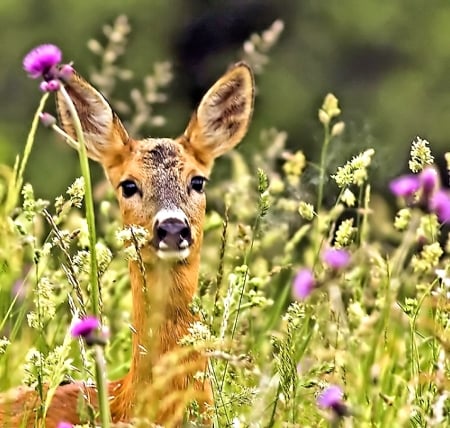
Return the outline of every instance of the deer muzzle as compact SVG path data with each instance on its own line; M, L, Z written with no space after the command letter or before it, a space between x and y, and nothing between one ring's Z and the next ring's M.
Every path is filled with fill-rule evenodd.
M152 243L156 250L158 257L164 260L182 260L188 257L190 252L190 248L193 242L192 237L191 228L185 215L181 212L160 212L155 219L153 230L153 238Z

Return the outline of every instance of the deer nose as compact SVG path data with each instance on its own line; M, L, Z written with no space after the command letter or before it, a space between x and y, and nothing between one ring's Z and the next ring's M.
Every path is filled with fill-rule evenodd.
M192 239L191 230L187 223L177 218L167 218L155 224L154 231L154 241L156 248L163 250L174 251L178 251L189 247L192 243Z

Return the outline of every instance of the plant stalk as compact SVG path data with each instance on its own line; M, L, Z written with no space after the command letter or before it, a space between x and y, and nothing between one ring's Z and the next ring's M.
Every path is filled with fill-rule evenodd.
M65 100L71 115L79 143L78 150L81 172L84 180L85 192L85 205L86 217L89 235L90 257L90 273L91 297L93 309L93 313L97 318L101 319L100 308L100 293L98 279L98 270L96 254L96 235L94 209L92 189L89 165L84 137L80 120L74 105L65 88L62 86L60 90Z
M60 90L64 98L71 115L79 144L78 151L81 170L85 186L85 203L86 217L89 235L90 255L90 279L93 313L101 321L100 304L100 290L98 278L98 270L96 254L96 237L95 222L93 198L88 158L82 127L77 111L72 101L63 85ZM97 344L95 348L96 374L96 380L101 424L102 428L109 428L111 419L108 398L108 394L106 382L106 369L103 352Z

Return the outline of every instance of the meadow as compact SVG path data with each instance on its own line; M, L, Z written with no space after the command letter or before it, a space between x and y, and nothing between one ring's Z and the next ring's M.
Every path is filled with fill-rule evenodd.
M450 263L450 236L446 227L450 222L450 197L447 189L450 155L446 158L447 170L441 180L430 142L418 137L410 144L410 173L392 181L382 196L371 191L371 165L378 153L369 146L335 169L330 169L329 159L334 148L345 142L346 131L338 99L332 94L324 94L323 104L317 106L317 130L322 129L320 159L307 159L303 152L286 149L286 134L269 126L259 132L261 150L246 158L237 149L221 161L229 176L208 183L206 191L208 201L198 294L190 307L202 320L193 324L181 345L211 357L207 372L197 374L211 379L215 406L208 410L215 427L444 427L450 425ZM64 194L47 201L35 197L32 184L23 181L37 128L47 124L50 135L59 125L44 114L49 96L45 92L33 118L26 146L13 166L0 166L0 387L3 392L22 384L36 390L42 401L36 412L36 427L48 410L49 399L59 384L76 379L98 382L106 374L107 379L118 379L128 371L131 355L131 301L127 263L130 258L139 257L140 245L128 247L114 195L108 184L90 185L88 162L80 149L80 174ZM153 112L154 103L169 102L164 91L170 83L170 66L158 63L143 92L134 94L134 115L128 126L137 133L141 124L166 120ZM265 33L253 37L243 49L244 58L254 69L263 71L269 51L282 29L277 22ZM93 343L73 336L73 325L88 314L101 318L104 329ZM90 78L92 82L106 92L122 71L104 60L105 67ZM151 426L152 403L142 402L135 420L118 426ZM158 381L166 383L182 364L183 355L173 355ZM201 411L194 401L187 409L186 426L202 426L196 420ZM122 49L112 35L108 46L97 49L104 56ZM127 109L123 101L111 102L117 111ZM102 419L88 413L89 427ZM95 201L95 221L88 208ZM253 144L246 138L241 145Z

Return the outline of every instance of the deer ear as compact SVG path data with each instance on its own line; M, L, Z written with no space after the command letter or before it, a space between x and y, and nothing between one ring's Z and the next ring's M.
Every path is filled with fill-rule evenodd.
M214 160L237 145L246 134L253 110L254 96L254 81L252 72L248 65L239 63L234 66L210 88L201 101L186 130L184 136L188 140L187 144L193 151L198 160L210 168Z
M103 95L99 92L80 76L75 71L65 84L65 88L75 107L80 120L86 145L88 156L92 159L104 164L108 163L107 159L113 156L115 159L125 149L129 141L128 135L120 120L113 111ZM67 134L77 141L77 137L73 121L65 99L59 90L56 95L56 104L62 127Z

